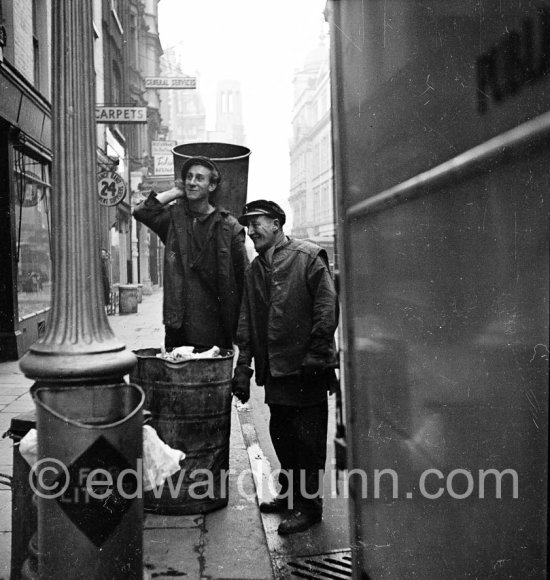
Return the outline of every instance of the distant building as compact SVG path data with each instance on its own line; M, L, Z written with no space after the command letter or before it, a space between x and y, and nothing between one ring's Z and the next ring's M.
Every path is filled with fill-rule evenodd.
M242 92L240 80L223 80L218 82L216 96L216 130L208 132L208 141L213 142L222 142L245 146L246 140L242 116Z
M321 42L318 47L308 54L301 69L295 72L294 82L293 133L290 148L290 194L289 201L293 215L292 236L299 238L321 239L332 243L335 231L333 205L330 100L329 57L328 45Z
M183 66L183 55L180 47L174 47L165 51L161 61L162 76L169 77L179 77L194 76L197 80L197 88L181 90L162 90L161 114L167 140L175 141L179 144L191 142L202 142L207 140L206 125L206 112L201 91L200 77L197 73L193 74L186 72Z

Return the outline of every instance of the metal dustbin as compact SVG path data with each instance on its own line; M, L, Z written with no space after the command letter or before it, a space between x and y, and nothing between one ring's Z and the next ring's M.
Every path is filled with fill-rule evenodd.
M138 289L137 285L127 284L129 285L119 285L119 314L128 314L137 313L138 309Z
M224 208L237 216L241 215L244 206L246 202L247 194L249 159L251 152L247 147L228 143L206 142L195 142L178 145L172 149L174 160L174 171L176 180L181 178L181 170L185 162L192 157L205 156L211 159L219 169L221 174L221 182L215 193L215 204Z
M71 561L60 556L60 546L64 554L77 556L79 573L74 578L141 578L143 573L143 512L141 466L143 438L142 411L144 396L142 389L135 384L122 384L64 387L34 385L31 390L37 411L37 427L39 435L37 473L37 492L40 517L38 523L38 549L40 556L40 578L65 578Z
M19 451L19 443L29 430L36 428L36 416L34 412L28 412L12 418L7 435L13 440L12 499L11 528L12 531L11 568L10 580L22 580L22 566L28 555L30 539L36 531L37 523L37 511L32 489L29 483L30 467Z
M188 360L184 362L173 363L157 357L161 349L150 348L133 351L139 360L130 375L130 380L144 389L146 399L145 406L151 414L151 423L163 441L171 447L185 452L186 456L180 468L162 487L144 493L145 510L160 514L175 515L205 513L226 506L228 502L229 444L231 424L231 381L234 354L232 350L221 350L221 357Z

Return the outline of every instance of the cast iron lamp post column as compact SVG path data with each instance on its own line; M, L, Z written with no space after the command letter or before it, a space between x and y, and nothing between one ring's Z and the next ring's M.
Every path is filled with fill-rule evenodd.
M53 236L53 288L51 316L45 337L32 346L20 365L26 375L39 381L53 381L57 383L92 383L117 380L124 376L137 360L115 337L110 327L105 313L101 282L98 234L98 206L96 176L95 74L93 64L93 38L91 0L72 1L60 0L52 3L52 17L53 71L52 78L53 150L52 222Z
M89 394L92 390L99 394L102 386L118 384L136 363L136 358L113 334L105 313L100 267L99 227L96 170L95 74L93 63L92 0L56 0L52 5L52 29L53 63L52 72L53 161L52 214L53 246L53 291L50 318L45 336L35 344L19 363L26 376L36 381L34 388L52 388L52 397L79 388L75 401L86 407L78 416L88 416L93 423L97 398ZM64 546L58 546L57 554L42 554L43 541L49 542L50 549L55 543L56 529L50 529L53 540L40 532L48 529L48 507L44 501L38 500L39 570L44 569L41 558L66 559L66 577L81 578L76 572L80 555L64 553ZM45 441L38 422L38 453ZM87 577L96 579L100 565ZM62 444L69 446L73 442L67 441Z

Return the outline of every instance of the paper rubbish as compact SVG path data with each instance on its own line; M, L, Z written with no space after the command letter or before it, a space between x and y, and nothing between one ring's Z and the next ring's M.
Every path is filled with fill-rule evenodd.
M220 356L220 347L214 346L209 350L202 352L194 352L194 346L182 346L173 349L171 352L166 352L163 347L160 354L159 352L156 356L157 357L170 362L183 362L189 360L208 358L215 358Z
M148 425L143 426L143 481L144 491L148 491L163 484L168 477L180 470L180 463L185 457L185 453L179 450L174 449L169 446L160 439L155 429Z
M162 441L153 427L146 425L143 428L143 487L144 491L148 491L163 484L168 477L180 470L180 463L185 457L185 453L181 451L172 448ZM30 429L26 435L22 438L19 444L21 455L31 467L36 463L38 454L37 449L37 433L36 429Z

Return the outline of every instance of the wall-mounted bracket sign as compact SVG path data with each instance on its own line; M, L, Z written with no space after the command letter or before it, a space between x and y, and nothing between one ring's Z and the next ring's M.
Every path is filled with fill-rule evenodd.
M117 106L97 106L95 116L96 122L101 123L147 123L147 107Z
M146 89L196 89L196 77L145 77L145 85Z
M118 204L123 200L126 195L127 188L124 179L117 173L113 171L104 171L97 174L99 204L106 206L113 206Z

